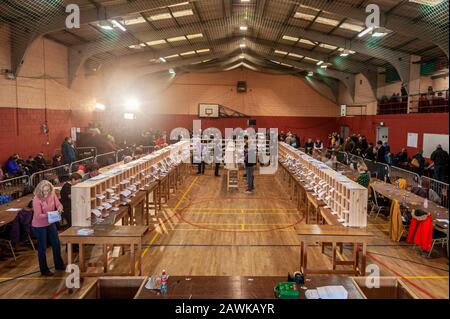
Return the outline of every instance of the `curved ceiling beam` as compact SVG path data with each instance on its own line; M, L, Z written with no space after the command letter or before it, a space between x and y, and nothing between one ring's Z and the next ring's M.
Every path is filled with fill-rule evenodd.
M30 47L33 42L41 36L50 33L66 29L66 19L68 15L64 10L65 7L55 8L54 3L47 3L43 2L38 5L42 6L46 6L46 14L36 19L20 19L11 24L11 33L13 37L11 53L12 72L17 76ZM80 25L84 25L96 22L120 17L141 12L154 10L183 2L182 0L155 0L149 1L141 0L137 0L131 3L121 4L106 6L98 5L90 7L80 11ZM65 1L64 5L73 4L77 4L77 0ZM36 8L30 8L34 11Z
M428 18L429 23L419 22L421 21L413 22L407 18L391 13L380 11L380 24L388 29L396 32L400 34L420 39L424 41L430 42L440 47L447 57L449 56L448 45L449 39L448 26L441 26L432 21L433 12L448 12L448 1L443 1L442 3L432 9L429 10L429 14L425 13L423 18ZM358 8L350 6L345 2L337 0L333 1L317 1L317 4L312 4L312 6L323 11L327 11L345 18L350 18L358 21L365 22L367 15L364 8ZM303 1L294 0L297 3L301 4ZM284 1L292 2L293 0L281 0ZM429 35L435 35L432 37Z
M110 64L116 67L127 67L136 65L141 63L143 64L148 63L149 60L169 56L186 51L198 50L206 48L210 48L210 41L204 41L197 43L185 45L153 52L146 50L141 52L137 51L136 53L110 60L105 63ZM357 61L353 61L339 56L337 56L329 61L333 63L335 68L339 69L342 71L349 71L353 73L372 73L377 74L377 67L368 63L362 63ZM267 47L273 47L273 42L251 36L246 36L244 42L241 37L235 36L228 38L223 38L214 40L214 47L229 44L237 45L241 43L251 43L255 45L261 44ZM299 47L282 44L277 44L276 49L291 53L309 57L318 60L324 60L328 59L328 54L307 50Z
M266 59L279 62L280 63L284 63L292 65L294 67L307 71L311 71L320 75L326 76L337 79L343 82L343 83L349 90L352 97L354 99L355 89L355 75L348 73L343 72L334 70L328 68L324 69L315 66L308 63L304 63L293 60L282 59L278 57L266 54L261 54L260 56Z
M240 20L238 16L231 17L212 20L201 23L196 23L185 26L165 29L161 31L155 31L136 33L134 37L117 34L117 38L91 42L87 44L71 47L69 51L69 82L73 80L80 66L90 57L96 54L107 52L119 47L126 47L137 43L135 37L144 42L189 34L209 32L217 34L231 35L240 25ZM348 40L338 36L329 35L319 32L305 29L290 25L286 25L278 21L259 20L249 19L247 24L251 28L264 34L264 32L273 32L273 30L285 30L283 33L288 35L305 38L313 41L317 41L341 47L348 47ZM358 40L352 42L351 49L362 54L384 60L393 65L397 70L405 83L409 82L409 55L390 49Z

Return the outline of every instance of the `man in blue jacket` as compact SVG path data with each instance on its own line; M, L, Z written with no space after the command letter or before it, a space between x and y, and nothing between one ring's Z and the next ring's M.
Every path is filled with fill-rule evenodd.
M69 164L77 160L77 152L75 146L74 146L71 138L70 137L66 137L62 145L61 146L61 150L64 163L65 164Z

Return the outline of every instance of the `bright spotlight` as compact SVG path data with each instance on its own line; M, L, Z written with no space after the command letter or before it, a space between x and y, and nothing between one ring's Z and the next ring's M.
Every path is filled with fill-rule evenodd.
M106 108L104 104L100 103L96 103L96 104L95 108L99 110L105 110Z
M139 108L139 103L137 99L133 98L129 98L126 102L125 107L126 105L126 109L131 111L136 110Z

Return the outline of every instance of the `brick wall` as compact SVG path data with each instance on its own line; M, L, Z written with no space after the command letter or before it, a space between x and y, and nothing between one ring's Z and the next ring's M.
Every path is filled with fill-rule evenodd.
M41 109L32 109L0 108L0 165L4 165L9 156L14 153L18 153L21 157L26 159L30 155L35 155L40 151L44 152L45 156L48 158L52 157L55 149L59 148L65 136L70 136L70 127L76 127L85 128L92 119L92 112L81 111L77 110L73 111L67 110L47 110L47 117L49 129L49 134L47 135L42 132L41 126L44 122L45 118L45 110Z

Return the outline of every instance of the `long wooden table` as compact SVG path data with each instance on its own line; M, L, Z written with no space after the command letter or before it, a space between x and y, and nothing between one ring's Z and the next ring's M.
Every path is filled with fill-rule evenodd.
M275 299L274 288L278 282L288 281L286 277L272 277L266 276L256 277L234 276L194 276L190 277L178 276L169 276L168 283L168 291L167 295L160 295L157 290L150 290L141 285L134 299ZM305 286L309 289L315 289L318 287L332 285L342 285L348 291L348 299L363 299L364 297L352 281L350 277L331 275L325 276L314 275L310 276L306 276ZM304 290L300 288L300 299L306 299Z
M442 228L448 228L448 224L445 224L441 222L437 222L436 219L449 219L449 213L448 209L433 202L428 199L428 209L423 206L425 199L407 190L399 188L395 188L395 185L390 184L380 181L375 181L370 184L374 191L391 200L398 200L399 203L402 203L402 200L405 196L406 202L406 208L410 210L421 210L427 212L431 214L435 223Z
M367 247L367 243L374 236L364 229L346 227L334 225L313 225L299 225L297 228L297 233L299 237L301 245L300 258L300 265L301 271L305 274L344 274L365 275ZM332 245L332 269L308 269L307 264L307 249L309 244L315 244L318 242ZM337 260L337 250L338 244L348 243L353 244L353 253L352 260L344 260L343 256L339 256L341 260ZM336 269L336 265L352 265L352 270L346 270ZM359 246L362 245L362 254L359 253ZM359 259L361 255L361 262Z
M148 226L100 226L99 225L92 227L94 231L93 235L83 236L78 234L77 231L86 227L71 227L59 235L60 239L62 243L67 243L68 259L68 264L73 263L72 248L74 244L79 244L79 264L81 275L86 276L96 276L103 275L108 271L107 262L107 258L108 246L119 245L130 245L130 272L133 277L136 273L136 249L138 253L137 257L138 276L141 274L142 266L141 254L142 246L142 238L148 230ZM103 273L86 273L84 246L85 244L98 245L103 245Z

